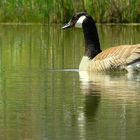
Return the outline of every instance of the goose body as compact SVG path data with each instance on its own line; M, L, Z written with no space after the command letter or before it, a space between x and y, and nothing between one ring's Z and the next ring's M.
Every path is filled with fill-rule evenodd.
M129 72L140 71L140 44L132 45L122 45L106 49L105 51L101 51L100 46L100 44L97 29L94 21L91 16L84 12L82 12L74 15L70 21L65 25L62 28L64 29L72 27L79 27L83 29L83 31L85 42L85 52L83 57L80 63L79 67L79 71L101 72L105 71L109 71L111 70L116 71L121 70L125 70Z
M137 45L123 45L115 47L110 48L100 53L91 60L88 66L88 69L91 71L100 71L117 70L125 70L129 72L138 71L140 70L140 44L135 44Z

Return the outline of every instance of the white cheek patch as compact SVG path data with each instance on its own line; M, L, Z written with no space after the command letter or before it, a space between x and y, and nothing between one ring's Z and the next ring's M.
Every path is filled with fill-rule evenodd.
M75 27L82 28L82 24L84 20L86 17L87 16L81 16L77 21L75 25Z

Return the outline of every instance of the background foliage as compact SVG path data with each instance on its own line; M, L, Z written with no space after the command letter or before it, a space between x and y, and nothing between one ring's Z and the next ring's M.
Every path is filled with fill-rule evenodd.
M78 11L86 11L93 16L97 23L98 22L104 23L107 22L114 22L116 23L121 22L125 23L136 22L140 22L140 1L138 0L0 0L0 22L37 22L46 23L51 22L55 23L66 22L73 14L74 13Z

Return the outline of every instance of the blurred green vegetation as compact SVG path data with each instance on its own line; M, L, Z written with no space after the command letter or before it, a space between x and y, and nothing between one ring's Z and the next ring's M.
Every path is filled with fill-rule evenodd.
M104 23L108 22L113 23L111 22L118 23L136 23L140 22L140 1L138 0L1 0L0 3L0 22L15 22L22 23L33 22L38 23L36 22L43 23L60 23L68 21L72 15L76 12L82 11L86 11L93 16L96 22Z

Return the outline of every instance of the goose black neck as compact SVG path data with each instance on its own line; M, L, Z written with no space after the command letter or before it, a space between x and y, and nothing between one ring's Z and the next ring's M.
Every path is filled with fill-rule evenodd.
M85 43L85 56L87 56L91 59L95 57L95 56L101 52L99 39L97 30L94 20L93 21L92 17L88 16L90 17L87 17L84 21L82 25L84 35Z

